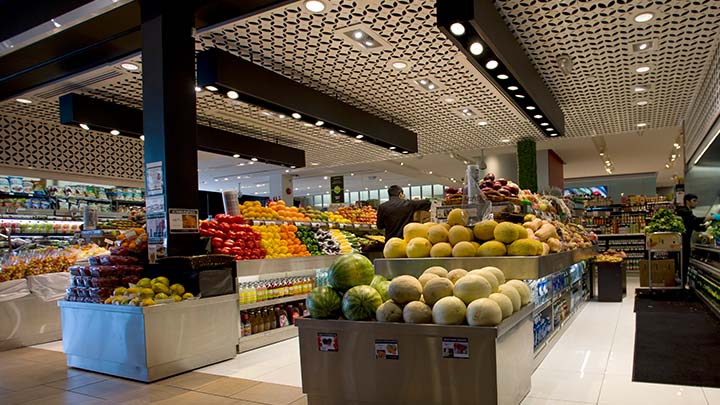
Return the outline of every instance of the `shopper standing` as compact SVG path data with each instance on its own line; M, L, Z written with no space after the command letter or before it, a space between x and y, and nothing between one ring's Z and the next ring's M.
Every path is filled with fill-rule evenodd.
M404 226L413 221L413 216L416 211L426 211L430 209L431 205L431 201L427 200L407 200L401 187L396 184L388 188L389 200L379 206L377 214L377 228L385 230L385 236L386 240L395 237L403 238L403 230Z
M675 213L682 218L685 228L682 241L682 268L683 272L682 277L682 287L686 285L690 255L692 235L694 231L704 231L703 218L695 216L692 210L698 205L698 196L694 194L686 194L684 197L684 205L677 208Z

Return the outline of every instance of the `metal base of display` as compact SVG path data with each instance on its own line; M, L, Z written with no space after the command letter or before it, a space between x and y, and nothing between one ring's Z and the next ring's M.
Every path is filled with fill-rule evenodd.
M533 337L532 305L528 305L495 327L448 326L429 324L414 324L298 319L303 389L308 396L308 405L343 404L381 405L419 403L431 405L500 404L518 404L530 391L533 356ZM396 346L392 356L386 355L384 349L388 343Z
M28 296L0 303L0 351L8 350L60 340L62 336L60 313L56 301L46 302L33 295Z
M546 339L545 342L540 345L539 350L535 350L533 370L537 369L550 351L555 345L569 327L575 320L577 316L584 308L587 305L588 301L582 301L574 311L570 315L567 319L562 322L561 326L553 331L549 338Z
M298 331L296 327L291 326L275 329L269 331L243 337L240 337L238 344L238 353L242 353L262 347L281 342L298 336Z
M147 307L136 307L59 301L62 317L63 345L69 366L145 382L151 382L235 357L238 340L238 328L232 320L238 319L237 300L236 294L221 296Z

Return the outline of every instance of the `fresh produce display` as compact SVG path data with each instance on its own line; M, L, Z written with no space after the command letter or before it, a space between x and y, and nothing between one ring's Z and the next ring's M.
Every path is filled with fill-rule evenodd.
M279 220L297 221L310 221L309 217L300 212L298 208L293 206L287 207L284 201L280 200L281 201L274 201L269 203L268 207L274 211L277 212Z
M80 231L81 222L77 221L58 221L28 220L5 219L0 222L0 229L8 229L11 234L69 234L71 235Z
M490 201L504 201L508 199L515 200L519 203L518 195L520 192L519 186L513 182L503 178L496 178L493 173L487 173L479 185L481 190Z
M185 300L193 299L194 295L186 290L184 286L178 283L172 284L168 278L162 276L153 279L145 278L140 279L135 283L127 283L128 287L121 286L112 290L112 295L108 296L103 302L106 304L140 306L149 306L179 302Z
M108 221L103 221L98 223L97 228L100 229L115 229L126 230L140 227L143 225L130 220L112 220Z
M351 222L355 223L376 224L377 220L377 213L375 209L369 206L365 206L361 208L349 207L338 207L337 213Z
M653 215L645 229L645 233L662 232L670 232L685 233L685 227L681 218L668 209L664 208L661 208Z
M311 317L318 319L336 319L342 314L345 319L363 321L376 320L382 322L431 323L449 325L495 326L530 302L530 287L520 280L506 280L502 270L492 267L471 270L457 269L450 271L438 266L428 268L419 279L409 275L401 275L390 281L381 276L372 274L372 264L365 258L356 254L347 254L337 259L330 270L329 286L315 287L306 301ZM450 279L451 274L455 281Z
M140 257L147 257L147 251L148 241L147 234L144 228L135 228L120 233L116 238L116 243L119 243L119 248L127 251Z
M252 229L261 235L260 240L262 246L266 252L266 258L281 258L297 256L311 256L307 248L296 235L297 229L295 225L284 225L265 225L253 226Z
M74 255L67 251L50 248L45 249L35 250L3 258L0 262L0 282L25 278L29 276L60 272L67 272L69 267L74 263L76 259Z
M232 216L222 214L216 215L214 219L207 221L201 221L200 226L200 232L201 236L205 236L212 237L211 242L213 253L231 255L235 256L235 260L260 259L265 257L266 252L261 242L261 235L252 227L244 223L244 218L241 216Z
M307 248L308 252L313 256L318 256L323 254L320 248L318 240L315 231L309 228L305 227L298 227L297 236L300 240Z
M350 221L342 216L335 213L329 211L325 212L319 211L311 207L304 207L300 208L299 212L309 218L310 221L315 222L323 222L346 223L350 223Z
M259 201L245 201L240 207L241 216L249 220L279 220L280 216L278 212L268 207L263 207Z
M352 246L345 235L339 230L334 228L326 231L330 236L334 244L328 244L329 250L335 254L342 254L351 253L353 250ZM320 234L320 231L317 232Z

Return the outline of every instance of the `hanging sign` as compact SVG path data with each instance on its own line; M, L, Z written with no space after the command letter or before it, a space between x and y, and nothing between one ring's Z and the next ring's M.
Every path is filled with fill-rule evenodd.
M344 176L332 176L330 180L331 199L331 203L344 203Z

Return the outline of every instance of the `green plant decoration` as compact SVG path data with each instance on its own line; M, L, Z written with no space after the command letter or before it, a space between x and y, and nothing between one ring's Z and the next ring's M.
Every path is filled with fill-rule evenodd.
M522 139L517 144L518 172L518 182L521 189L528 189L533 192L537 192L538 187L537 182L537 159L536 142L532 139Z

